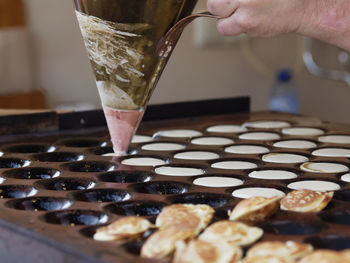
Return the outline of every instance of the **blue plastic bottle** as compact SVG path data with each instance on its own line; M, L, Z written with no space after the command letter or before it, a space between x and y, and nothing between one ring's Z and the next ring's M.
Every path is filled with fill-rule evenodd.
M280 69L277 74L277 81L272 88L271 92L270 99L269 107L271 111L287 112L292 113L299 113L299 107L298 92L296 86L293 84L291 71L287 69Z

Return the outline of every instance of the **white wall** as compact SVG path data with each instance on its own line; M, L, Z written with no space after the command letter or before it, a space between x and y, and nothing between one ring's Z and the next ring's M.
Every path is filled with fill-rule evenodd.
M283 36L271 39L253 39L248 41L252 50L263 64L257 67L257 61L249 58L240 44L228 47L199 49L192 46L192 35L193 27L189 27L184 33L173 54L152 98L150 103L161 103L248 95L252 97L252 111L267 109L269 90L273 82L273 71L282 67L295 67L301 69L295 80L300 90L301 110L303 114L318 116L324 119L350 123L350 107L348 106L350 98L350 88L343 83L317 78L308 73L305 69L300 68L300 38L295 36ZM46 90L50 107L55 107L61 104L75 102L86 102L99 107L99 99L89 64L74 14L72 0L24 0L28 8L28 17L34 51L35 86ZM316 54L323 56L323 62L328 63L335 51L331 48L327 47ZM200 8L205 8L205 0L199 0Z

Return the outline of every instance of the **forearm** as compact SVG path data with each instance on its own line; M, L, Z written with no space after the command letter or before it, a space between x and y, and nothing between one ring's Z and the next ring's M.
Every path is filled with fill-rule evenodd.
M310 2L306 8L307 8L304 13L303 20L300 24L300 27L297 29L297 33L315 38L340 47L349 51L350 51L350 0L305 0Z

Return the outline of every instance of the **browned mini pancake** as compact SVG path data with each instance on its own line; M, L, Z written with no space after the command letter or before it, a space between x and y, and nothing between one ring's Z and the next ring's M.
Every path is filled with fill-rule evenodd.
M348 255L345 253L335 251L331 250L321 249L320 250L316 250L312 253L302 258L299 262L300 263L345 263L350 262L349 259Z
M312 252L313 248L311 245L307 244L300 243L292 241L283 242L279 241L267 241L261 242L256 244L251 248L247 251L247 257L258 257L273 256L285 258L291 258L296 260Z
M223 241L239 246L245 245L249 245L255 242L260 238L261 238L263 234L263 230L257 227L252 227L240 222L234 222L226 220L222 220L224 221L219 221L209 226L199 237L200 241L201 240L212 242L219 241Z
M211 220L214 214L214 209L207 205L180 204L176 204L169 206L165 207L162 211L157 217L156 222L156 226L160 228L160 229L164 229L170 227L185 228L194 229L198 233L206 227Z
M233 221L240 221L249 224L253 224L264 221L267 218L273 214L278 210L279 206L279 200L282 198L279 196L275 196L270 198L262 197L254 197L240 201L235 207L230 214L229 219Z
M197 239L190 241L186 246L186 242L178 242L176 245L177 250L176 251L173 263L190 263L194 262L199 263L234 263L241 259L242 255L242 249L239 247L229 243L222 241L209 242L202 240Z
M248 257L241 261L240 263L296 263L296 261L291 258L280 257L272 256L262 256L264 257L259 256L256 256L252 257Z
M320 211L327 206L327 204L331 201L333 196L333 192L321 192L309 190L296 190L287 194L281 201L281 209L284 210L299 212L316 212Z
M140 217L132 216L124 217L116 221L105 227L98 228L94 235L94 239L100 241L108 241L125 239L137 235L146 231L153 226L147 219Z
M175 249L175 243L179 241L186 241L195 237L196 235L196 230L187 228L183 229L174 227L169 227L157 231L147 239L141 250L141 256L147 258L151 258L160 259L165 257L171 254Z

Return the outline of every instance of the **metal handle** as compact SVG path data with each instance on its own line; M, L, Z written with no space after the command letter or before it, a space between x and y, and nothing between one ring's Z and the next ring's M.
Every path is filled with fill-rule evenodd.
M350 73L345 71L333 70L323 68L318 65L315 61L313 57L312 50L312 39L305 36L304 41L304 47L303 58L305 65L309 72L315 75L316 76L328 78L328 79L344 81L345 82L350 86ZM349 63L348 59L344 56L346 52L342 50L341 49L338 58L340 61L344 66L348 64Z

